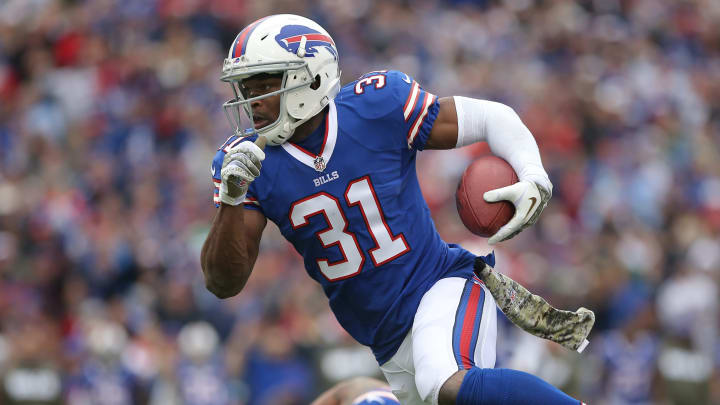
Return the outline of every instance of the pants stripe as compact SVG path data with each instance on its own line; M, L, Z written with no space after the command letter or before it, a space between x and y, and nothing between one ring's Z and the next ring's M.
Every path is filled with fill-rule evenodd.
M459 369L469 369L474 366L474 353L476 348L479 328L482 316L482 311L484 303L484 291L480 285L472 280L468 280L465 285L456 314L455 322L453 330L453 352Z
M476 309L476 313L474 317L474 321L472 327L473 334L470 340L470 346L468 352L468 359L471 364L469 367L475 366L475 354L478 338L484 305L485 295L485 290L478 284L473 283L471 298L472 302L472 294L476 294L477 298L477 303L474 305Z

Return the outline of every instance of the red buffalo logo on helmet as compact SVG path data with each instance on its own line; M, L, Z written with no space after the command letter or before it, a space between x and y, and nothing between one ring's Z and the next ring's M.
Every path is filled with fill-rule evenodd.
M305 57L314 57L318 51L317 46L325 47L337 59L337 53L334 47L335 45L333 41L329 36L318 31L302 25L288 25L283 27L275 38L277 43L289 52L296 54L303 36L306 38L305 53Z

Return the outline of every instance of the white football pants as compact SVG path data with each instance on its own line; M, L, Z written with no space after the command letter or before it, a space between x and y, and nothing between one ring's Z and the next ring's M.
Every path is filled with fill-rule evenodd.
M463 278L453 277L439 280L424 295L415 316L412 328L405 338L397 352L391 359L380 367L394 393L403 405L437 405L439 391L443 383L458 370L468 369L474 366L481 368L493 368L496 360L496 304L491 294L476 276L469 280Z

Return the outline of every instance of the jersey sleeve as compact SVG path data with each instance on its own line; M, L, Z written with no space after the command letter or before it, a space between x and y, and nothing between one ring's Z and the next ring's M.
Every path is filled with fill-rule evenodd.
M233 135L227 139L223 145L218 149L213 159L211 166L211 172L213 184L213 201L216 208L219 208L221 203L220 198L221 174L223 160L229 149L244 141L252 141L252 138L243 138ZM243 206L248 209L260 210L260 205L256 195L256 191L253 183L251 183L249 187L245 200L243 202Z
M409 149L423 150L427 142L431 130L439 111L438 97L422 88L419 83L408 75L399 71L392 70L366 73L354 83L355 97L369 110L375 109L383 113L382 119L387 120L390 125L399 129Z

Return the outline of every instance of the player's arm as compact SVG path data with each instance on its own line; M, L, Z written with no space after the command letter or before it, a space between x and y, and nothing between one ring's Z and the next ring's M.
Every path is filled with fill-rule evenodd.
M488 143L493 154L504 159L513 167L520 181L513 185L485 193L484 199L489 202L504 200L512 201L516 208L516 212L513 218L487 241L491 244L510 239L526 227L534 224L552 195L552 185L543 167L537 145L533 136L512 108L500 103L457 96L439 98L439 111L428 138L425 149L450 149L484 141Z
M569 349L582 352L589 342L587 338L595 322L595 316L593 311L582 307L575 311L562 310L551 306L545 299L532 293L523 286L507 276L495 271L492 267L494 263L494 254L483 257L477 257L475 261L474 270L477 276L483 281L495 300L498 306L510 321L527 332L539 337L554 341Z
M443 97L438 99L439 107L439 112L431 130L430 135L425 146L426 149L442 150L456 148L458 141L458 127L457 114L454 97Z
M425 148L448 149L479 141L488 141L493 153L503 158L511 164L521 181L515 185L488 192L498 191L509 194L507 190L515 187L518 192L531 192L533 187L543 195L545 186L549 190L544 197L548 198L552 187L542 166L537 146L529 131L510 108L499 103L454 97L439 99L440 109ZM482 279L503 312L512 322L524 330L536 336L554 341L572 350L582 351L588 343L587 338L596 320L592 311L582 308L574 312L561 310L552 307L541 297L530 292L524 287L510 278L493 270L494 256L476 258L475 273ZM490 239L495 238L518 218L517 212L524 208L522 215L537 218L547 200L542 201L534 212L527 210L527 206L512 200L516 207L516 214L510 222ZM527 221L509 234L508 239L532 222ZM459 99L462 104L471 104L457 107L455 103ZM463 119L477 121L470 124L463 123ZM489 200L486 192L485 199ZM519 150L517 154L511 153Z
M246 284L258 255L260 240L267 221L264 215L259 211L246 209L241 205L234 206L222 203L215 216L209 233L202 248L201 255L201 263L207 289L220 298L227 298L238 294Z
M361 395L369 391L376 389L389 389L389 386L384 382L368 377L358 377L338 383L320 395L311 405L348 405Z
M243 205L250 183L259 175L264 153L261 148L249 141L243 141L227 151L222 159L219 198L220 206L201 251L201 264L208 290L220 298L227 298L238 294L246 284L258 255L261 236L267 220L261 211L245 209Z

